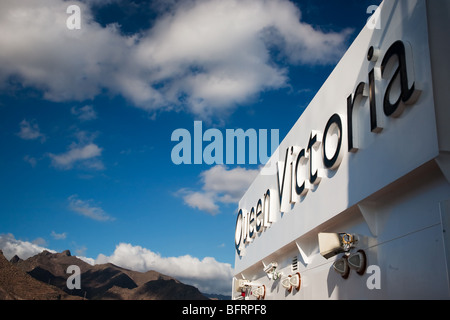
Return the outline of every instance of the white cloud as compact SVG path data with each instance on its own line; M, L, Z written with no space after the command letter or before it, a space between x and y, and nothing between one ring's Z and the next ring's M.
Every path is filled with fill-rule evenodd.
M86 105L85 106L77 108L78 107L72 107L71 109L71 113L76 116L77 116L79 120L84 121L88 121L97 119L97 114L92 105Z
M76 255L79 256L85 256L86 250L87 252L87 247L83 246L79 247L75 250Z
M41 142L45 142L46 138L44 134L41 133L38 125L35 120L28 121L25 119L20 122L20 130L17 134L19 137L25 140L33 140L40 139Z
M34 244L40 246L45 246L47 245L47 241L43 238L41 237L39 237L35 239L31 242Z
M81 256L77 255L76 257L85 262L91 265L95 265L95 259L83 256Z
M199 209L199 210L208 212L214 215L218 213L220 207L216 204L215 197L215 193L194 192L186 189L179 191L184 194L183 197L184 202L191 207Z
M48 155L52 161L52 165L56 168L66 170L72 169L76 165L80 165L78 167L95 170L104 170L104 163L99 158L103 150L103 149L93 142L96 134L90 134L84 131L80 131L75 134L78 141L71 144L66 152L59 154L48 153Z
M254 180L260 171L257 169L252 170L239 167L229 170L225 166L217 165L208 170L201 173L201 176L204 184L203 189L206 191L214 192L219 195L220 202L233 203L237 203Z
M93 200L82 200L78 198L78 195L72 195L68 198L69 204L69 209L77 213L97 221L105 221L116 220L110 216L100 207L94 204Z
M67 233L66 232L60 233L59 234L54 231L51 231L51 235L53 239L58 240L62 240L66 239L67 235Z
M232 268L230 264L218 262L213 257L206 257L201 260L195 257L188 255L177 257L163 257L159 254L140 246L135 246L125 243L121 243L116 246L114 253L111 256L99 255L95 262L99 264L109 262L128 269L144 272L149 270L153 270L173 277L187 284L196 286L201 292L208 293L216 293L229 295L231 291L232 273Z
M123 0L80 0L81 2L91 4L89 5L97 6L104 5L116 2L119 2Z
M261 91L279 88L287 84L288 80L285 69L275 65L268 48L276 44L292 63L319 64L335 62L339 57L348 32L325 34L300 21L301 12L290 2L283 0L267 1L217 0L181 2L174 12L160 19L146 37L141 40L137 49L137 61L150 62L153 67L151 75L154 82L170 80L164 95L168 100L176 100L177 96L186 94L191 109L198 114L208 113L237 104L245 103Z
M6 234L0 234L0 250L2 250L5 257L9 260L15 255L24 260L25 260L35 255L40 253L45 250L52 253L56 253L56 251L42 246L32 242L15 239L14 235L10 233ZM94 259L82 256L76 256L86 262L92 265L94 265L95 260Z
M37 159L28 155L25 155L27 156L23 156L25 157L23 158L25 162L29 163L33 169L37 164Z
M52 159L52 163L55 167L63 169L71 169L75 163L82 161L84 166L92 169L101 170L104 168L102 163L98 160L94 161L85 161L101 156L102 149L95 144L91 143L84 146L79 146L75 144L72 144L67 152L57 155L49 153L49 157Z
M37 244L31 242L19 240L15 239L14 235L9 233L10 234L0 234L0 248L3 252L4 256L9 260L15 255L19 256L22 259L26 259L35 255L45 250L51 252L55 252L55 251L47 249Z
M218 213L219 209L218 203L238 203L242 196L259 173L259 170L251 170L239 167L228 170L224 165L218 165L201 173L200 177L203 184L202 191L194 191L190 189L181 189L177 192L183 197L184 202L191 207L204 211L214 215Z
M54 101L83 100L93 98L105 89L113 94L119 94L130 100L138 107L148 110L166 109L184 107L200 116L207 117L249 102L262 91L280 88L288 84L286 67L277 64L270 52L273 47L291 63L311 65L333 63L342 55L349 30L325 33L301 21L301 13L295 5L287 0L203 0L179 1L166 7L163 15L157 18L151 29L132 36L123 36L116 25L101 26L94 20L89 6L99 1L73 2L81 6L82 30L68 30L66 26L68 2L60 0L23 0L0 2L0 87L5 87L12 76L26 86L42 90L45 98Z

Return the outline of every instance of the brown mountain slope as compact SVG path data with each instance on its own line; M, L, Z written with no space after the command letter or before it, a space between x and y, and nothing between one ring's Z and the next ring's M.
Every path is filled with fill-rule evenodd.
M159 279L147 282L132 291L131 299L136 300L208 300L208 298L204 297L196 287L190 286L182 284L178 281L174 279L164 280L166 279Z
M67 273L66 273L68 266L72 265L76 265L81 268L81 273L91 269L92 266L80 259L74 256L72 256L69 250L64 251L60 253L51 253L45 250L40 253L25 260L15 259L15 262L13 261L14 257L11 260L16 266L23 270L27 272L31 271L37 267L44 269L50 272L53 276L67 278Z
M110 263L91 266L76 257L71 256L70 252L67 250L61 253L57 253L53 254L45 250L39 254L25 260L17 259L11 259L17 267L28 273L32 277L45 283L54 285L69 294L90 299L138 300L167 300L171 299L178 300L203 300L207 298L201 294L197 288L184 284L173 278L154 271L140 272L125 269ZM81 289L68 290L66 282L67 278L71 275L66 273L67 267L71 265L76 265L80 267L81 273L80 277L81 281Z
M199 290L195 287L183 284L174 279L170 279L166 280L162 279L156 279L143 284L133 289L126 289L116 286L111 287L108 291L104 293L101 299L106 300L210 300L202 294L201 294Z
M101 295L96 296L101 299L114 300L183 300L187 299L194 300L208 300L200 292L197 288L184 284L177 280L171 277L152 270L145 272L138 272L123 268L110 263L95 265L92 270L96 270L96 273L104 274L105 273L112 273L116 272L120 274L126 274L129 278L133 280L136 286L127 288L123 285L117 284L110 286L108 290ZM89 271L85 274L92 274Z
M150 281L161 279L168 280L175 279L171 277L152 270L145 272L140 272L131 270L117 266L111 263L107 263L105 264L101 264L91 267L95 270L100 270L111 269L119 271L117 272L122 272L129 276L136 284L138 286Z
M70 299L79 299L78 297L74 297L67 294L63 291L53 286L49 285L37 280L12 264L5 258L0 249L0 299L5 300L47 300Z

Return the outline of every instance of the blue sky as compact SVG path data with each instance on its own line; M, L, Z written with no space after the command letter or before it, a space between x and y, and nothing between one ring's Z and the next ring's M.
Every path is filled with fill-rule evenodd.
M142 271L152 268L199 286L204 291L227 293L234 257L234 230L238 200L257 172L258 165L175 165L170 158L172 149L177 143L170 140L172 132L181 127L193 133L194 121L203 121L203 131L214 127L225 133L225 129L278 129L281 141L296 121L368 19L367 8L380 1L343 0L337 1L246 1L228 0L132 1L114 0L104 1L20 0L0 3L0 173L0 249L9 254L31 255L44 248L57 251L69 249L75 254L99 263L108 261ZM68 30L66 23L70 15L65 11L71 3L80 6L81 30ZM197 274L187 270L193 265L204 271Z

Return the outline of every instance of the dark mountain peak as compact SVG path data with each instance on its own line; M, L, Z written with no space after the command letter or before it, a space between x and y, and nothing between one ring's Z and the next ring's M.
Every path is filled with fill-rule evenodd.
M37 254L43 256L48 256L53 254L47 250L43 250L40 254Z
M0 262L7 261L6 257L4 255L2 250L0 250Z
M21 258L16 255L14 255L10 260L11 263L15 264L21 261L23 261Z
M69 256L70 258L71 254L70 250L66 250L62 252L61 255L68 256Z
M93 267L81 259L71 255L69 250L64 251L60 253L52 253L46 250L45 250L40 253L36 255L25 260L18 261L15 265L16 265L20 268L26 272L31 272L34 268L39 267L46 270L52 274L57 277L67 278L67 268L71 265L75 265L79 267L83 273Z

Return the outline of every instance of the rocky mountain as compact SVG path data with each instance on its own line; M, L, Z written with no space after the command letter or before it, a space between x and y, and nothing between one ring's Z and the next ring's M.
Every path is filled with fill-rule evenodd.
M2 251L0 249L0 300L76 300L81 298L76 296L72 296L60 289L37 280L21 269L7 260L4 256Z
M138 272L119 267L110 263L93 266L72 255L69 250L59 253L52 253L45 251L27 259L23 260L16 256L7 261L5 257L1 254L0 275L0 299L63 299L70 298L102 300L208 300L197 288L184 284L173 278L154 271ZM81 289L68 289L67 280L71 273L67 273L67 268L73 264L80 268L80 277ZM36 290L32 290L25 294L27 287L38 286L48 289L48 295L43 295L44 290L39 296ZM23 282L21 278L26 278L29 282Z

